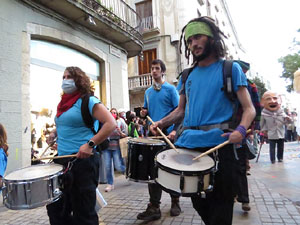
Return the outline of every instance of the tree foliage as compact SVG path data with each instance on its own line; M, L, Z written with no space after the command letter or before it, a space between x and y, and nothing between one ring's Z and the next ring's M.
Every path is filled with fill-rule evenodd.
M293 46L291 48L292 52L293 51L297 53L289 54L277 60L281 63L283 67L283 72L281 76L281 78L285 78L285 80L289 80L290 82L291 83L286 86L287 91L289 92L293 91L293 76L294 72L298 70L300 67L300 52L299 48L300 46L300 42L296 40L296 37L293 42ZM299 32L300 34L300 29L296 32Z
M254 83L255 83L256 87L257 87L259 96L261 97L263 94L263 93L267 91L265 84L259 77L253 77L255 78L249 80Z

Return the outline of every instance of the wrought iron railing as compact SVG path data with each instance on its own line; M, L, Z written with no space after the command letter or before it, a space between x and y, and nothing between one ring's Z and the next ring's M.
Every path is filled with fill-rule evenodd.
M141 31L141 20L136 11L131 8L127 3L122 0L76 0L79 2L89 8L93 10L103 17L105 18L111 22L117 25L126 31L136 36L136 37L140 39L142 38Z
M147 88L152 85L153 81L151 74L149 73L150 74L145 74L137 76L128 77L128 86L129 90L136 90L144 88Z

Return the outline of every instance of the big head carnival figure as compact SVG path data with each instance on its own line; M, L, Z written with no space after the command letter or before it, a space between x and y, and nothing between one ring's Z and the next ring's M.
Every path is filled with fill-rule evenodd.
M270 157L271 163L275 163L275 147L277 143L277 157L279 163L283 161L284 144L284 140L285 130L284 126L289 120L289 118L284 112L281 108L281 97L276 93L272 91L268 91L263 94L262 98L261 103L263 107L260 124L261 130L268 138L270 145L269 150L270 148Z

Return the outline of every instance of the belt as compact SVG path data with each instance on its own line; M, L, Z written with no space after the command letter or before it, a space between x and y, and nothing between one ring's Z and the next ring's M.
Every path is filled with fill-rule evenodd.
M193 126L183 127L184 130L191 129L196 130L200 130L207 131L213 129L218 128L222 130L229 130L229 123L222 123L220 124L205 125L203 126Z

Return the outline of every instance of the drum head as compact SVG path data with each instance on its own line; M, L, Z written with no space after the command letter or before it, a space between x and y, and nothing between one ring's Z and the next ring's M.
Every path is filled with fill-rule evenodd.
M171 169L184 172L195 171L204 171L214 167L215 163L213 159L212 158L208 156L204 156L196 160L193 160L194 157L198 156L202 153L200 152L191 150L183 149L178 149L179 153L172 149L170 149L159 153L156 157L157 157L156 161L160 164Z
M156 145L154 146L158 145L160 146L162 145L166 145L164 141L155 139L147 138L133 138L128 141L128 142L133 144L148 145Z
M30 180L45 177L56 174L58 172L63 170L63 166L58 164L42 164L40 165L36 165L27 167L20 169L17 170L10 173L4 177L4 180Z

